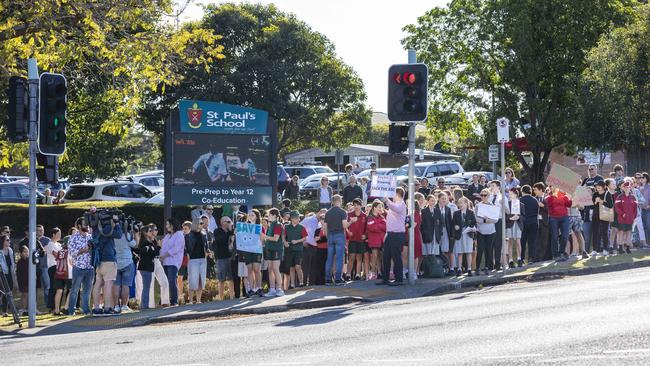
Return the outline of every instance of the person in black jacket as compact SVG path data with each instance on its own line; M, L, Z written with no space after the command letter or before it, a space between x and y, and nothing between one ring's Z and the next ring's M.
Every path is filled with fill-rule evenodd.
M142 289L140 307L142 309L149 309L149 301L150 287L152 283L152 277L154 269L154 259L159 255L160 251L161 243L156 240L157 229L154 224L150 224L141 229L143 234L138 245L134 250L140 257L137 268L142 278Z
M610 247L609 236L608 237L609 222L600 219L600 205L610 209L614 208L614 202L613 195L607 191L607 181L600 181L595 185L596 191L593 195L592 199L594 203L594 207L592 219L592 249L596 252L601 252L605 256L609 255L607 249Z
M433 216L437 202L436 196L432 194L427 196L427 205L422 208L421 213L422 221L419 228L421 232L423 244L423 255L440 255L439 248L434 243L434 220Z
M486 186L479 183L479 178L480 178L478 174L473 174L472 179L472 183L468 186L467 191L467 197L474 203L478 202L481 200L480 195L480 193Z
M207 226L203 224L200 218L196 218L192 220L192 225L190 233L185 236L185 245L186 251L189 255L188 270L188 281L190 293L190 303L192 303L195 295L197 303L201 303L201 298L202 290L206 284L207 270L207 262L206 257L213 254L209 249L207 236L203 226L207 229Z
M447 206L449 199L446 193L442 192L438 194L438 204L434 211L434 238L440 247L440 252L445 254L449 261L449 269L454 268L455 264L453 262L453 236L452 213L450 207Z
M294 200L298 200L299 198L299 184L298 186L299 177L296 175L294 175L289 183L286 187L283 193L283 197L287 199Z
M466 197L462 197L457 202L459 209L453 213L453 217L452 221L454 233L454 253L456 256L456 261L457 265L456 270L456 275L460 276L462 272L461 266L463 253L465 254L467 259L467 275L472 276L471 268L474 238L475 234L472 232L462 233L468 228L476 228L477 224L477 221L473 211L469 207L470 201Z
M523 226L521 240L521 248L522 260L526 258L526 252L528 255L528 263L532 263L538 260L536 253L537 253L537 236L538 234L540 209L538 200L532 196L532 188L528 185L524 185L521 190L522 192L522 196L520 200L520 205L522 209L521 215L523 220ZM528 246L528 252L526 250Z
M361 187L357 183L355 175L351 175L348 179L348 185L343 189L342 194L344 205L353 202L355 198L363 199L363 191Z

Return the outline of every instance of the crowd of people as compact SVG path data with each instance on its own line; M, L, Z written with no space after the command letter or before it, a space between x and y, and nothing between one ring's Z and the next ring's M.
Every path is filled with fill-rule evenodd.
M38 224L36 234L40 261L37 266L38 281L43 293L45 306L55 314L76 314L110 315L131 311L129 300L135 298L140 309L203 302L207 279L216 279L219 300L226 298L283 296L289 289L317 285L341 285L351 281L375 280L378 285L400 286L408 275L409 227L414 226L415 277L422 275L427 257L440 259L448 276L474 276L546 260L587 259L591 257L629 254L636 247L645 247L650 230L650 177L645 172L627 178L619 164L607 179L597 174L597 166L591 164L583 181L577 183L592 190L592 203L583 207L574 203L570 193L540 182L522 187L513 169L507 168L504 181L487 181L484 176L474 175L467 189L445 186L444 179L434 186L418 181L414 195L415 219L411 222L407 207L405 187L397 187L392 198L371 197L368 190L359 188L353 174L346 177L347 184L341 195L334 194L325 180L318 192L319 210L303 213L293 210L291 200L285 198L281 209L273 208L264 211L240 206L233 215L217 215L213 206L198 207L192 211L190 220L182 222L174 218L168 219L161 234L155 224L129 226L115 219L92 228L86 217L80 217L64 238L61 228L51 228L46 236L44 227ZM1 254L0 263L8 282L21 293L22 311L27 308L27 272L29 257L26 232L15 256L11 244L11 229L5 225L0 231ZM237 248L235 221L262 225L258 239L263 253L244 252ZM481 213L480 205L500 206L505 204L505 216L489 217ZM160 287L159 299L154 296L154 280ZM1 311L6 313L6 300Z

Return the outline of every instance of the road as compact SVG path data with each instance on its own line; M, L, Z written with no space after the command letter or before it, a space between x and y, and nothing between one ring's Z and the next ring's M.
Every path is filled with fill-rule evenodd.
M511 364L522 365L650 365L650 268L633 270L534 283L521 283L444 296L403 300L208 321L179 323L105 331L25 338L0 338L3 363L9 365L193 365L495 365Z

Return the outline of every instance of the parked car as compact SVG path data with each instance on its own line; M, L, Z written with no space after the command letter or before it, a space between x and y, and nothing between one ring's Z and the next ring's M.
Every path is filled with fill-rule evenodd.
M142 174L126 177L126 179L132 182L142 184L154 193L158 193L164 191L164 176L157 174Z
M285 171L287 172L289 177L293 177L296 174L299 178L299 182L308 177L314 174L329 173L335 173L332 169L326 166L310 165L303 166L284 166Z
M163 205L164 205L164 192L160 192L156 194L151 198L145 202L146 204Z
M376 169L376 174L379 175L394 175L396 171L397 173L398 168L380 168ZM369 178L371 169L366 169L356 175L357 179L360 178L365 177Z
M485 175L487 179L487 181L490 181L496 179L501 179L501 176L497 175L495 179L492 172L475 171L471 171L469 172L457 173L450 176L448 177L451 178L461 178L465 180L466 184L467 185L471 184L472 180L472 176L475 174L481 175Z
M421 162L415 163L415 176L417 179L421 179L425 177L430 181L431 185L435 185L434 179L441 177L445 178L446 185L466 185L465 180L461 178L449 178L451 175L464 172L464 170L460 163L456 161L436 161L434 162ZM395 172L397 183L398 185L405 184L408 179L408 163L399 168L398 172Z
M11 182L9 183L0 183L0 202L5 203L29 203L29 187L22 183ZM40 203L44 197L41 193L37 191L37 203Z
M141 184L125 181L106 181L104 182L97 182L71 185L64 197L64 202L97 201L122 201L145 202L155 195L148 188Z
M52 197L53 195L55 198L59 190L66 190L70 187L71 183L69 181L65 180L59 180L58 184L54 184L39 182L37 184L37 189L39 192L44 193L45 189L50 189ZM25 183L28 184L28 181Z
M329 185L332 189L335 194L338 193L337 173L321 173L317 174L314 174L307 177L300 182L299 183L299 195L300 199L307 200L315 200L317 197L317 190L319 189L320 185L321 178L324 176L328 177L329 181ZM343 174L341 173L338 180L340 181L342 186L343 178L342 180Z

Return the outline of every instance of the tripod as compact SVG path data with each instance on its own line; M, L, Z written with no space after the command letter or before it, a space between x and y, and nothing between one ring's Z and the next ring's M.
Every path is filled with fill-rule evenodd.
M4 298L4 300L7 304L8 310L10 310L13 316L14 322L16 324L22 329L22 326L20 318L14 303L13 294L10 288L4 273L0 272L0 298Z

